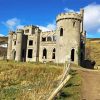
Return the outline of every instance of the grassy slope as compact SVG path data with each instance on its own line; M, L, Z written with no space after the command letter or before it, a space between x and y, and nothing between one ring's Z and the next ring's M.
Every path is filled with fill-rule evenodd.
M61 91L60 96L56 99L59 100L80 100L81 96L81 78L79 74L78 75L77 71L73 70L72 69L70 75L71 73L72 77L68 82L66 85Z
M0 100L32 100L42 100L46 99L45 97L49 96L52 90L56 87L58 83L61 78L60 76L62 73L62 68L60 67L55 67L55 65L50 65L46 66L43 64L22 63L10 62L8 62L0 61Z
M100 39L88 39L87 42L86 46L89 47L90 51L90 59L96 61L96 65L100 65Z

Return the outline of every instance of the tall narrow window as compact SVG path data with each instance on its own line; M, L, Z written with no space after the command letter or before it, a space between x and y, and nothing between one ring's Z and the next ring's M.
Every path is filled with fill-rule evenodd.
M56 49L54 47L52 55L52 59L55 59L55 55Z
M16 57L16 51L14 51L14 61Z
M73 48L71 51L71 61L74 61L74 54L75 50Z
M43 50L43 59L45 57L46 60L47 58L47 51L45 47Z
M16 41L14 41L14 45L16 45Z
M63 36L63 28L61 28L60 31L60 36Z
M33 49L32 51L32 49L28 49L28 58L32 58Z

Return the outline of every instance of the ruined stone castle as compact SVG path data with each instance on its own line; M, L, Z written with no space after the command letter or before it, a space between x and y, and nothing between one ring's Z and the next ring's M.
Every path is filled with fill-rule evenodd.
M8 46L7 55L7 59L11 60L20 61L41 62L45 61L47 62L64 63L64 62L69 60L69 59L73 62L77 64L81 64L79 63L84 59L85 55L85 43L86 33L83 28L83 22L84 14L84 10L81 9L79 13L72 12L64 13L59 14L56 19L56 29L55 31L51 31L43 32L39 29L39 27L31 25L30 26L26 26L22 29L17 29L15 32L11 31L9 32L8 39Z

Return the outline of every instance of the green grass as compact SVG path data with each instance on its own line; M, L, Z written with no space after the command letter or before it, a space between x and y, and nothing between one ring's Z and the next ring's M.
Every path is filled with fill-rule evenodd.
M78 71L72 70L70 74L72 75L72 77L68 82L65 87L61 90L60 95L56 100L80 100L81 95L80 90L81 92L81 78L79 74L76 72Z
M62 75L63 71L63 67L61 67L62 65L57 66L56 64L51 63L45 64L47 65L40 63L28 63L18 62L10 61L8 62L4 61L0 61L0 100L47 100L47 99L51 94L54 89L57 88L59 82L60 82ZM77 71L73 70L69 73L73 76L72 77L63 89L61 90L59 98L56 100L80 100L80 93L81 79Z
M46 64L36 63L26 63L10 61L8 62L4 61L0 61L0 100L32 100L46 100L48 96L50 96L52 90L57 87L57 85L61 79L62 71L63 73L63 68L59 66L58 67L54 64Z

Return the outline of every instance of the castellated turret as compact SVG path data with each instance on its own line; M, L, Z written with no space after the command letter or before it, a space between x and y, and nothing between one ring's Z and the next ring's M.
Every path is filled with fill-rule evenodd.
M83 19L84 11L82 10L81 9L80 13L71 12L69 13L63 13L58 15L56 19L57 27L56 31L57 35L57 40L56 51L57 49L56 56L56 62L60 63L64 63L66 61L71 60L71 61L76 63L77 65L79 62L79 57L80 41L81 33L83 30Z
M22 39L24 31L20 29L17 29L16 34L17 32L17 36L16 47L16 56L15 60L17 61L21 61L22 59L21 60L22 54Z

